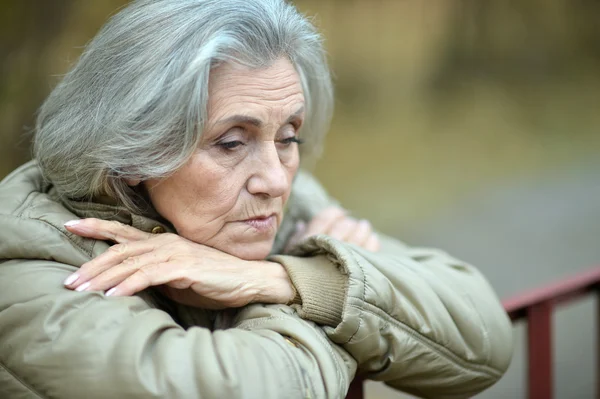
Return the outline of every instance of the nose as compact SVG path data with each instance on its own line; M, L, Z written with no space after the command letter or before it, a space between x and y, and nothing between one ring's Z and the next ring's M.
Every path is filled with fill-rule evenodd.
M282 196L287 192L290 183L285 165L283 165L279 157L275 143L271 142L265 144L260 152L257 156L253 166L253 170L247 184L247 189L250 194L257 195L266 195L270 197L275 198Z

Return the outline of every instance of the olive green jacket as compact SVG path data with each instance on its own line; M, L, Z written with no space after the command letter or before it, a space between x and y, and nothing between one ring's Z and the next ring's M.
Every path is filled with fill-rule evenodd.
M472 396L497 381L508 367L512 352L512 332L510 323L491 287L476 269L437 250L412 248L382 236L382 251L374 253L321 234L301 244L292 255L273 255L271 259L283 264L299 294L291 306L254 304L238 309L215 312L178 305L150 289L132 297L105 297L101 292L76 292L63 288L63 280L85 262L107 250L109 243L77 237L65 230L62 223L81 216L118 220L148 232L159 226L170 231L158 218L132 214L117 206L88 202L60 201L52 185L44 181L37 166L32 161L13 172L0 185L0 398L13 399L38 398L80 399L89 398L343 398L356 373L419 396L435 398L459 398ZM295 181L286 216L277 237L274 253L280 252L297 219L308 219L331 202L321 187L307 174L301 173Z

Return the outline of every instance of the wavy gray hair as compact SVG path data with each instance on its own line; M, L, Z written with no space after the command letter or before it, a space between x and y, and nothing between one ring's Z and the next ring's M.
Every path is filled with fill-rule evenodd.
M291 5L282 0L137 0L112 17L88 45L77 63L51 93L39 111L34 138L34 154L45 177L54 184L60 195L70 198L87 199L97 195L110 195L132 210L136 210L135 191L127 185L126 179L140 180L168 176L184 164L198 145L206 118L209 73L212 67L222 62L238 62L253 68L265 67L281 56L288 57L299 73L306 100L307 118L302 134L307 144L302 150L303 161L318 154L332 114L333 100L332 85L321 38L314 26Z

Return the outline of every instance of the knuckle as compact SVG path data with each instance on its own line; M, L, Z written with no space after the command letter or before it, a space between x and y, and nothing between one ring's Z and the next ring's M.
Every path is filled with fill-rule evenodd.
M140 268L137 274L138 280L145 284L145 285L149 285L151 283L152 279L152 269L154 269L150 267L146 267L144 268Z
M116 254L117 255L122 255L126 253L128 249L128 248L127 244L115 244L117 245L112 245L108 250L112 253Z
M190 287L193 283L194 282L186 278L179 278L170 282L169 284L172 288L181 289L186 289Z
M356 223L355 221L349 218L345 218L338 221L338 222L334 224L333 229L337 232L345 232L355 227Z
M352 217L346 217L344 221L345 225L353 227L357 226L359 222L358 220Z
M330 207L326 212L326 216L329 218L334 219L341 218L345 216L345 213L343 209L338 207Z
M130 231L131 227L125 224L118 222L114 222L116 223L115 228L118 234L119 233L121 235L127 235Z
M106 222L109 224L109 228L114 232L120 231L122 229L122 225L120 222L113 220Z
M372 229L372 225L371 224L368 220L363 219L358 223L360 223L360 227L364 229L366 231L370 233L371 233Z
M128 235L128 226L117 221L113 221L113 232L114 236L117 240L121 240L126 238Z
M122 262L125 266L135 266L139 265L140 261L140 258L137 256L131 256L133 257L129 257Z

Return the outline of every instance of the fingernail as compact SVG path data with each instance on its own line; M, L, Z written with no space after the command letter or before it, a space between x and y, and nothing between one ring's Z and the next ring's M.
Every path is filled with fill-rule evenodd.
M73 273L64 281L64 285L70 285L76 281L79 277L80 276L76 273Z
M66 227L71 227L79 224L80 222L80 220L71 220L64 223L65 228Z
M116 287L114 287L112 288L105 293L106 296L111 296L116 291Z
M76 291L80 292L85 290L91 285L90 282L86 282L75 289L75 291Z

